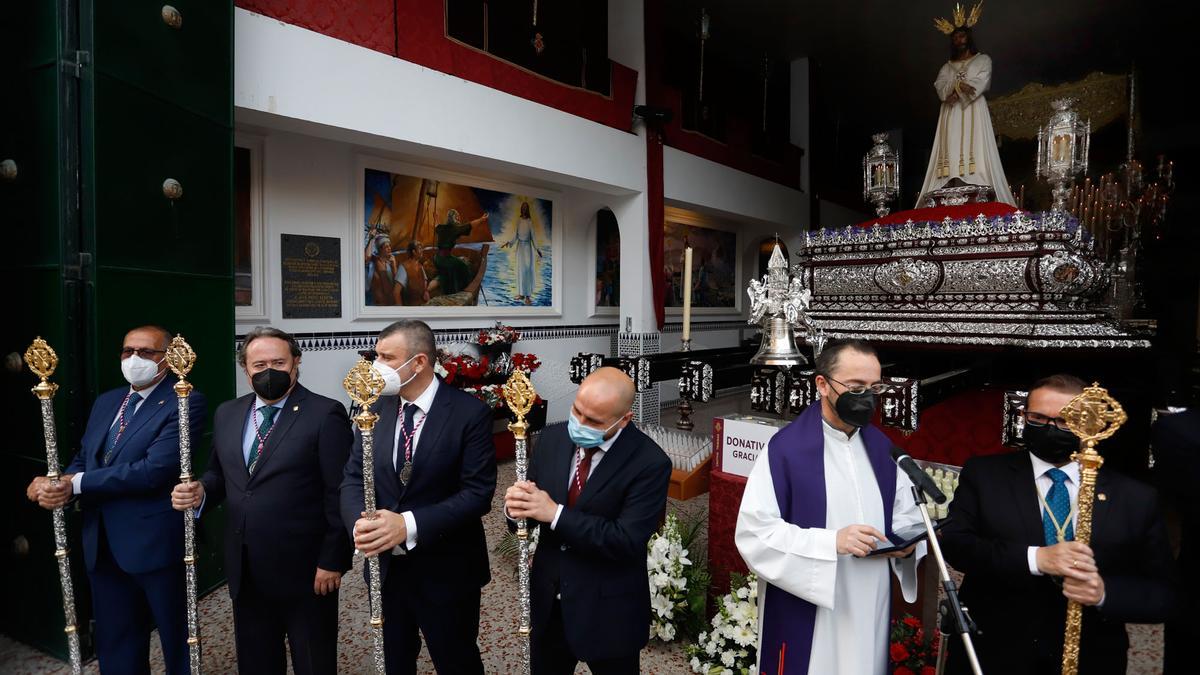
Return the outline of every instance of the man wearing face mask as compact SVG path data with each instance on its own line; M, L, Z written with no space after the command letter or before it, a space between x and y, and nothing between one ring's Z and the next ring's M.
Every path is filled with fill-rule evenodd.
M820 405L812 405L776 434L756 460L746 485L735 531L736 546L751 570L759 576L760 627L757 672L797 674L882 675L888 671L889 614L892 573L899 577L906 602L914 602L917 588L916 562L924 553L924 542L900 551L867 557L876 547L889 546L891 535L906 539L923 530L922 519L911 492L911 483L891 459L889 438L871 424L882 390L881 367L873 346L860 340L832 340L815 360Z
M649 640L650 602L646 560L646 544L657 529L665 507L672 463L659 446L631 423L635 389L632 380L618 369L605 367L593 372L579 385L566 426L545 429L531 459L527 481L514 483L506 492L505 501L511 529L516 529L512 518L529 518L531 528L540 528L538 553L534 558L531 581L532 671L535 675L566 675L575 672L578 661L585 661L593 674L639 674L639 653Z
M44 476L33 479L26 496L50 511L77 495L83 507L83 546L93 602L96 651L102 673L149 673L149 641L154 625L158 626L167 672L189 673L185 603L182 520L169 508L171 487L179 478L178 402L173 387L177 379L169 371L164 357L171 335L159 326L141 326L126 334L121 352L121 372L130 385L102 393L94 403L80 445L80 450L55 487ZM206 420L205 396L194 390L189 399L192 439L201 438Z
M274 328L258 327L246 334L237 357L254 392L223 404L216 411L210 465L202 480L176 486L171 498L176 509L183 510L190 506L205 514L224 500L227 516L224 567L233 604L238 669L245 673L283 674L286 669L285 644L289 646L295 674L336 673L338 591L342 574L351 567L352 547L339 519L338 490L352 439L349 419L342 403L307 390L298 380L301 352L293 336Z
M490 510L496 482L495 449L492 438L492 410L478 399L440 382L432 370L436 352L433 332L423 321L401 320L386 327L377 338L374 367L385 380L385 390L372 409L380 416L374 430L374 474L377 514L374 519L365 519L361 436L356 436L341 488L341 515L359 553L379 557L382 586L386 672L414 674L423 636L435 668L441 673L482 674L483 666L477 642L482 587L491 579L488 552L481 518Z
M1060 673L1067 599L1084 605L1079 673L1125 674L1128 643L1125 623L1160 623L1172 609L1174 577L1166 533L1154 490L1106 467L1099 470L1095 491L1091 547L1073 540L1081 470L1070 456L1079 449L1079 440L1067 427L1060 412L1086 385L1071 375L1055 375L1036 382L1028 395L1023 436L1027 449L999 455L971 458L964 466L942 537L946 561L965 574L961 595L982 633L973 640L984 673ZM957 641L951 644L949 672L969 673L969 667Z

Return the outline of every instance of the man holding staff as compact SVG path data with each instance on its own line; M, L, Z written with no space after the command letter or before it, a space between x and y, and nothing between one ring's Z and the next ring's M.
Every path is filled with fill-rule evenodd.
M437 351L431 329L421 321L401 320L386 327L377 338L375 366L386 385L372 409L380 416L374 428L374 474L377 510L375 519L364 518L363 457L361 436L356 437L341 489L341 515L358 551L366 556L380 556L386 669L388 673L415 673L422 634L437 672L458 675L484 672L477 642L482 587L490 580L488 553L481 519L490 509L496 482L495 450L492 438L492 411L479 400L455 388L442 385L432 370Z
M154 626L158 627L167 673L189 673L186 616L182 518L170 508L170 493L180 474L178 409L174 378L164 359L171 335L160 326L146 325L127 332L121 348L121 371L129 385L102 393L94 402L77 454L56 486L43 476L32 480L26 496L50 511L77 496L83 508L83 550L92 593L96 651L102 673L149 673L149 639ZM192 439L201 437L207 417L205 396L193 391L189 399Z
M1173 604L1173 568L1164 524L1154 490L1111 469L1101 469L1096 478L1091 545L1074 540L1081 467L1071 458L1081 444L1062 417L1062 410L1085 389L1085 383L1072 375L1054 375L1038 381L1030 390L1024 416L1025 451L972 458L964 466L942 538L947 563L965 574L961 595L982 633L973 639L984 673L1057 674L1061 672L1067 600L1083 605L1079 673L1125 674L1128 644L1125 623L1158 623L1167 618ZM970 672L957 642L952 644L948 673Z

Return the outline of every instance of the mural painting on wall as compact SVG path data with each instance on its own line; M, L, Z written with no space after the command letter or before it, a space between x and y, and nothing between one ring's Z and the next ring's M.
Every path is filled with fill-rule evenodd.
M365 306L534 307L553 307L553 250L552 241L553 201L544 199L366 168L364 178L363 238Z
M738 311L740 294L736 271L737 233L676 222L668 220L664 226L665 241L664 252L666 284L664 306L682 308L684 289L683 277L684 267L684 248L690 245L693 249L692 268L692 307Z
M620 307L620 236L618 223L610 210L605 209L598 212L596 234L595 307Z

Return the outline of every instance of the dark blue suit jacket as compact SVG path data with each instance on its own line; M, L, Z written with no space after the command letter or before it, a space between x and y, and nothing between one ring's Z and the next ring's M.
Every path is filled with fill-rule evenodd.
M205 512L226 500L227 517L224 564L231 597L237 598L246 575L252 578L257 592L276 597L311 595L317 568L344 573L351 565L352 545L341 526L338 503L338 490L351 442L351 426L342 403L295 385L269 435L253 475L248 473L243 453L243 436L255 394L249 394L220 405L214 417L213 449L209 467L202 480L206 495Z
M531 583L532 624L535 631L544 629L556 595L560 595L565 638L573 655L584 661L626 657L637 653L649 642L650 598L646 559L648 541L657 529L665 509L672 464L658 445L631 423L627 425L588 478L574 508L564 508L555 529L546 524L530 522L540 528L538 546L533 564ZM571 467L577 450L563 424L545 429L530 460L528 476L558 504L567 504Z
M482 587L491 579L488 553L481 518L490 511L496 485L495 447L492 438L492 411L478 399L441 382L422 430L414 458L412 479L407 487L401 485L392 461L399 401L397 396L382 397L371 409L381 416L374 429L374 464L377 508L399 513L411 510L417 526L417 544L409 554L414 570L423 583L462 583L468 580ZM362 437L357 431L341 490L341 510L347 531L351 531L364 509ZM389 554L380 555L381 577L386 579Z
M89 570L95 569L102 523L114 559L124 571L134 574L146 573L183 563L183 515L171 508L170 493L180 476L178 412L178 400L173 387L178 380L169 373L139 407L118 441L110 465L103 466L104 446L111 425L129 388L113 389L100 395L93 404L78 453L64 473L84 472L80 497L83 507L83 537L85 560ZM194 390L189 397L189 408L192 448L202 435L207 419L206 398Z

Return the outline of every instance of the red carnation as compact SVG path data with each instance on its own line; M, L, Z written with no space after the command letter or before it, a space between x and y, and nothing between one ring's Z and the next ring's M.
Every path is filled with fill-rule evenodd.
M921 628L921 622L915 617L910 615L903 618L903 622L908 626L914 628Z
M910 656L909 652L902 643L892 643L890 649L890 655L892 662L901 663L907 660ZM895 672L899 675L899 669Z
M899 666L893 671L893 675L915 675L915 673L909 668L905 666Z

